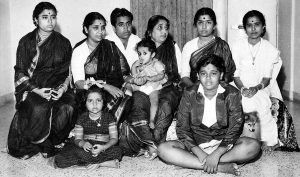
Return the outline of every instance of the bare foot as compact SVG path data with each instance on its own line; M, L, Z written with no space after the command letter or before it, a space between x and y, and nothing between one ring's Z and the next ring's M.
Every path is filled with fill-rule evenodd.
M218 172L227 173L232 174L236 176L240 176L241 174L240 170L238 169L238 165L234 163L219 163L218 168Z
M118 159L114 159L116 160L112 160L101 163L100 164L101 167L105 167L116 168L120 168L120 163Z

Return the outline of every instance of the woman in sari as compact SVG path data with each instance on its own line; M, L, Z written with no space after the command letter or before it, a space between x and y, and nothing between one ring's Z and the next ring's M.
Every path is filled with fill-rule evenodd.
M55 31L57 10L54 5L48 2L41 2L35 8L33 12L33 22L37 28L23 37L20 41L18 46L15 70L15 84L16 108L17 110L11 124L8 136L8 153L14 157L26 159L42 151L44 157L54 156L55 150L55 145L59 145L67 138L70 131L74 127L73 113L75 105L75 98L73 92L68 88L70 80L69 75L69 68L71 59L72 49L70 41L59 33Z
M181 61L182 69L181 73L182 83L186 86L190 86L194 84L197 80L196 76L197 72L191 69L192 66L196 65L196 63L204 57L209 54L214 54L220 56L225 62L226 71L225 72L224 79L226 83L233 81L233 76L235 69L235 65L231 53L229 46L225 41L218 37L214 35L214 31L217 25L216 16L213 10L209 8L205 7L198 10L195 15L194 20L194 25L197 29L198 33L198 37L193 39L185 44L183 48L182 55L182 63Z
M125 79L131 79L129 66L127 63L126 59L114 43L104 39L106 22L105 18L101 14L97 12L90 12L85 18L83 24L83 33L88 37L75 45L73 52L71 64L71 68L76 89L78 101L83 104L82 109L84 109L84 93L90 86L95 85L102 88L106 91L106 95L108 102L106 109L113 109L114 106L119 99L124 97L124 93L121 89Z
M125 122L123 123L120 142L120 146L127 150L125 154L128 155L133 155L138 153L142 149L150 149L151 158L156 158L156 144L166 141L166 137L167 131L172 122L175 113L177 109L180 98L180 93L177 86L180 80L180 69L178 66L179 62L180 64L181 54L179 47L172 39L169 34L169 21L166 17L159 15L155 15L150 18L148 22L147 30L144 37L153 40L157 49L156 55L153 57L161 61L165 66L165 72L168 78L168 80L160 91L159 97L158 110L155 117L155 128L151 130L149 126L150 104L149 96L139 91L133 93L132 98L133 103Z
M104 90L104 98L107 102L103 106L104 111L112 113L118 122L122 112L125 108L125 104L129 97L130 96L124 94L122 87L126 80L131 80L129 65L127 63L126 59L116 45L111 41L104 39L106 23L105 19L99 12L92 12L87 14L83 23L83 32L87 37L87 38L76 44L73 52L71 64L72 72L76 89L77 100L80 105L80 115L86 113L85 101L85 97L87 91L91 86L95 87L96 86ZM120 152L112 152L108 155L113 159L120 159ZM65 159L64 163L68 163L68 154L60 153L60 159ZM87 138L89 140L100 138L99 134L88 134L91 139ZM74 131L75 135L82 132L82 128L75 126ZM95 120L93 126L98 125ZM71 144L67 144L66 147L71 146Z
M248 113L257 112L258 120L256 124L258 131L255 131L255 137L264 143L264 149L271 150L276 148L291 151L300 151L296 139L295 130L293 125L292 118L284 104L276 80L278 72L274 71L276 66L281 62L278 49L276 48L269 42L263 38L266 31L266 26L265 19L262 13L253 9L244 15L243 22L243 26L248 37L237 41L232 47L233 58L236 64L237 69L234 75L234 79L236 86L240 89L242 96L242 103L244 112Z

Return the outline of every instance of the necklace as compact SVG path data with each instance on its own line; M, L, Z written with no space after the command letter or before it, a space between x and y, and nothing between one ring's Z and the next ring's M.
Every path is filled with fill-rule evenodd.
M101 120L101 113L98 118L94 119L96 118L92 118L89 114L89 118L95 122L96 122L98 128L99 127L101 126L101 122L100 124Z
M252 59L252 65L254 65L255 60L258 53L260 49L261 44L261 40L259 43L258 49L257 47L255 51L254 49L254 45L252 49L254 50L251 50L251 48L248 41L248 45L249 49Z

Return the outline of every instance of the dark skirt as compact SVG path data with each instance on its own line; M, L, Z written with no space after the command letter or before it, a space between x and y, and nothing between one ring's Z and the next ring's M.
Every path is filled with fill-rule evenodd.
M132 104L128 115L126 115L125 120L120 127L120 138L119 143L123 150L125 155L131 156L139 152L141 148L144 148L148 145L154 146L162 142L166 141L166 137L167 131L172 122L173 118L178 106L180 98L180 93L177 88L172 85L163 88L160 92L159 99L159 104L157 112L155 118L155 129L151 130L149 126L150 108L151 102L150 104L149 96L143 93L138 91L133 93L132 100Z
M300 150L297 142L295 128L294 126L292 117L288 110L286 106L283 102L276 98L271 97L272 104L271 111L272 115L276 120L278 129L278 133L279 143L280 147L279 147L274 150L289 151L295 151L299 152Z
M32 92L28 93L27 98L19 104L18 108L11 123L8 135L8 153L14 157L21 158L27 155L30 157L40 152L53 153L54 149L54 145L57 145L63 142L68 136L70 131L74 126L76 120L74 115L75 105L75 98L73 93L70 89L68 92L64 93L62 97L57 101L49 101Z
M68 143L62 150L62 151L57 154L54 159L54 161L55 165L59 168L65 168L77 165L78 166L85 166L91 164L96 164L101 163L107 161L118 159L120 161L122 157L122 151L120 147L118 146L113 146L100 153L97 157L93 157L91 152L88 152L84 151L84 149L77 146L73 143ZM100 143L96 141L89 141L92 145L97 144L106 144L104 143Z

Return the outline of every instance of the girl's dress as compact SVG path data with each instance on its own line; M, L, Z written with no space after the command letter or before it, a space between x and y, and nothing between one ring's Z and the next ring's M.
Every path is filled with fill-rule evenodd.
M72 142L64 147L60 153L56 155L54 161L56 166L60 168L64 168L69 167L76 165L81 166L85 166L89 164L94 164L112 160L116 159L121 160L122 156L122 149L118 146L113 146L98 154L98 156L94 157L91 152L87 152L82 148L79 147ZM110 114L102 111L102 116L101 120L94 121L89 118L89 114L86 112L81 115L78 119L76 125L83 127L84 140L89 142L93 145L98 144L106 144L109 140L109 128L116 125L116 119Z

